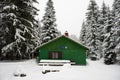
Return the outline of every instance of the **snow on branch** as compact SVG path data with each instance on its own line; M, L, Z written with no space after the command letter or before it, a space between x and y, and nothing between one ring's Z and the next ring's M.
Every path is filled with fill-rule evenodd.
M17 6L13 4L11 7L13 9L17 9Z
M30 0L29 2L27 1L22 2L24 3L28 6L32 6Z
M11 20L12 19L16 18L16 15L13 13L9 13L8 15L7 13L7 18L8 16Z
M3 10L6 10L11 8L11 6L7 6L3 7Z
M30 24L31 26L32 27L33 27L33 23L30 21L24 18L19 18L26 22Z
M30 34L33 39L34 37L32 33L32 29L29 27L23 24L18 25L23 28L21 29L24 29L22 33L23 33L23 34L27 32L28 33Z
M22 34L20 33L25 33L21 30L19 29L16 29L15 39L21 39L25 41L26 39L20 35Z
M44 37L43 40L46 40L51 38L48 36Z
M11 51L15 45L15 42L14 42L12 43L11 43L6 46L5 46L1 49L2 53L5 53L3 55L5 56L7 52Z
M8 10L13 9L13 10L17 9L17 6L13 4L12 5L8 5L4 7L3 6L3 10Z
M115 52L116 52L120 53L120 42L115 48Z
M16 23L20 23L21 21L17 19L14 19L13 22L13 26L17 25L16 24Z

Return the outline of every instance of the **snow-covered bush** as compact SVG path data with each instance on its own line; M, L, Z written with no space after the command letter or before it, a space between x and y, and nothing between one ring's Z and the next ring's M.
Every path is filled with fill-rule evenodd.
M25 77L26 75L25 70L24 70L22 65L18 65L20 66L17 66L17 68L13 74L15 77Z
M90 52L90 59L94 61L98 60L97 59L97 53L96 55L93 51L91 54Z
M105 58L104 63L108 65L116 63L116 54L111 52L110 52L106 54L105 53Z
M27 75L23 73L22 74L21 72L20 77L25 77Z

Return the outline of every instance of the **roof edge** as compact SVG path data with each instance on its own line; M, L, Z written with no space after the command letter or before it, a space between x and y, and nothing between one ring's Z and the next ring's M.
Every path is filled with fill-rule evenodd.
M56 40L57 39L62 38L60 37L64 37L71 40L76 43L82 46L88 50L88 48L80 43L76 41L71 38L68 37L64 35L60 35L62 36L59 36L45 43L44 43L41 45L35 48L35 50L36 50L41 47L51 42Z
M35 48L35 50L51 42L63 36L62 34L61 36L59 36L45 43L44 43L41 45Z
M63 35L63 36L67 38L80 45L87 49L90 49L88 48L79 42L76 41L71 38L67 37Z

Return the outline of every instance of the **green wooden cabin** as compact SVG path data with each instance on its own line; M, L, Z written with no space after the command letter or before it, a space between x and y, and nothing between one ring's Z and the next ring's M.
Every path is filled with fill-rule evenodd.
M63 35L64 36L56 37L58 38L51 40L53 41L49 41L49 42L42 45L38 48L39 50L39 60L44 59L56 59L65 60L69 60L74 62L78 65L85 65L86 63L86 52L88 48L87 48L79 43L73 40L68 37Z

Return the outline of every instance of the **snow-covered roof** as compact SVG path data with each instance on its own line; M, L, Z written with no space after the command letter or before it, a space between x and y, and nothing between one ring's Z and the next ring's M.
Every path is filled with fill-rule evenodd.
M43 44L35 48L35 50L36 50L41 47L45 45L54 41L57 39L62 38L60 37L64 37L78 44L87 49L88 49L88 48L77 41L73 40L73 39L68 37L64 35L60 35L62 36L59 36Z

